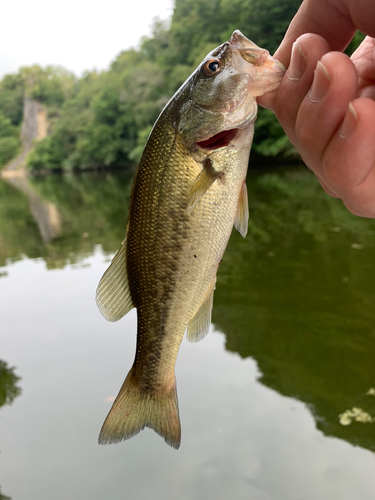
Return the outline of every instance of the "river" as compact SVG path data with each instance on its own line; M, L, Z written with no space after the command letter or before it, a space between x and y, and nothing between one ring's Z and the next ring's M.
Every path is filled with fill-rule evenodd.
M210 335L196 345L183 340L176 368L183 442L176 452L149 428L130 440L116 445L98 446L98 431L132 362L135 348L136 314L134 310L118 323L107 323L97 310L94 298L96 285L124 236L131 176L117 173L45 176L12 185L0 182L0 500L112 500L125 499L274 500L373 500L375 491L375 221L354 217L337 200L327 197L309 171L300 167L249 172L248 183L250 213L249 232L245 240L234 230L219 270Z

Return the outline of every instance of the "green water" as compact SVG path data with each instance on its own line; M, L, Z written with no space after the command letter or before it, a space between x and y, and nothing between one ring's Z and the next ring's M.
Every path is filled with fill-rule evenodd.
M133 360L136 330L135 310L118 323L107 323L96 309L94 298L96 285L124 236L131 176L116 174L40 177L14 186L0 181L0 482L0 498L18 500L93 500L129 498L272 500L373 499L375 491L375 221L357 218L349 213L338 200L328 198L306 168L250 172L248 182L250 213L249 233L245 240L234 231L218 273L211 332L199 345L183 341L176 367L183 439L179 451L172 450L150 429L121 444L102 447L97 445L97 435L105 415Z

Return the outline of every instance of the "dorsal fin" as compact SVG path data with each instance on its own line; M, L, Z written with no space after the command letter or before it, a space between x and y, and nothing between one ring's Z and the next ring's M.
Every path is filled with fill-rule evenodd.
M109 321L113 322L117 321L127 314L134 306L131 298L128 281L126 266L126 236L121 247L112 260L110 265L103 275L98 285L96 292L96 302L99 309L103 316Z

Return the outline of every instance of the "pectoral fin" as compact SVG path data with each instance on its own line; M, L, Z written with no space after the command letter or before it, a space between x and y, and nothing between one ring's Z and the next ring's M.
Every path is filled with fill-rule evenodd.
M103 316L109 321L117 321L127 314L134 306L131 298L128 281L126 266L126 237L120 249L114 257L110 265L102 277L98 285L96 293L96 302L99 309Z
M206 158L205 162L202 170L196 179L190 190L188 200L188 204L187 209L191 210L207 191L216 180L224 174L220 171L216 171L212 165L212 162L210 158Z
M187 339L191 342L195 343L203 339L207 335L211 321L211 317L213 304L213 297L215 288L216 280L216 276L210 288L207 293L205 298L202 304L194 316L189 323L187 331Z
M245 181L244 181L241 189L237 207L237 210L234 222L234 226L240 233L244 237L246 236L248 229L249 210L248 205L248 198L247 189Z

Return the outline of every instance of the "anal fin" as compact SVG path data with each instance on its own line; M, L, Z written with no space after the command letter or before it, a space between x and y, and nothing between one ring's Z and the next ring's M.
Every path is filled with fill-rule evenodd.
M99 309L103 316L109 321L117 321L127 314L134 306L131 298L128 281L126 265L126 238L125 238L120 249L114 257L110 265L103 275L98 285L96 292L96 302Z
M207 293L205 298L202 303L200 307L189 323L187 331L187 339L193 343L198 342L204 338L208 334L209 328L211 322L211 318L213 303L213 297L215 288L216 280L216 275L215 278Z
M248 195L247 191L246 182L244 181L241 189L240 194L238 201L237 210L234 222L234 226L240 233L244 237L246 236L248 229L249 210L248 205Z
M188 200L188 204L187 209L191 210L207 191L216 180L224 174L220 171L216 171L212 165L212 161L210 158L206 158L202 170L196 179L190 190Z

